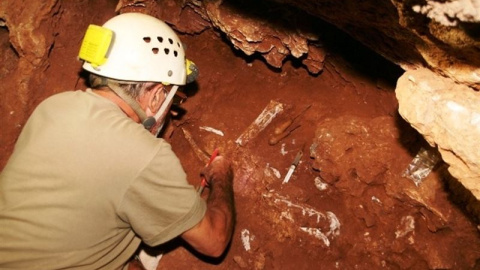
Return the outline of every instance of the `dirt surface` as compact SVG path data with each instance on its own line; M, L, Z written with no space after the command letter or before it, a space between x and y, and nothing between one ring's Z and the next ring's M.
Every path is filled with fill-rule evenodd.
M172 120L165 130L164 138L170 142L188 174L189 181L196 186L199 182L199 172L205 164L204 158L196 154L194 145L185 137L190 133L199 150L210 153L216 148L234 162L237 223L231 244L224 256L218 259L205 258L193 251L178 239L159 247L154 248L153 252L165 252L158 269L480 269L477 261L480 256L480 240L476 226L451 199L445 183L442 163L417 186L402 174L419 149L426 146L422 138L398 116L394 88L401 71L338 32L331 32L324 72L313 77L295 61L288 60L281 70L274 70L256 57L246 57L232 48L212 29L198 35L181 37L188 47L187 54L199 67L200 73L197 83L183 90L189 98L181 104L180 116ZM51 63L46 72L48 79L46 83L53 93L76 88L85 88L78 63L72 64L72 56L79 44L79 39L60 34L50 56ZM99 23L113 14L105 13L91 18L77 17L75 13L69 14L67 8L59 26L71 29L73 20L82 21L75 28L82 28L93 18ZM268 143L276 128L289 119L293 120L290 134L275 144ZM254 126L255 121L272 103L282 110L270 116L271 122L262 129ZM304 152L289 182L283 183L287 170L299 151ZM113 10L113 0L107 10Z
M261 60L241 58L212 30L195 37L183 36L189 48L188 54L200 68L199 84L185 89L189 97L182 105L186 112L181 118L173 121L163 136L171 142L189 175L189 181L198 185L198 172L204 165L185 136L184 130L191 134L197 146L208 153L218 147L221 153L232 159L235 165L235 189L237 208L237 225L230 248L221 260L211 260L197 255L177 240L156 250L167 249L158 269L369 269L475 269L480 241L475 225L449 200L441 175L441 165L417 187L411 180L401 176L419 149L425 145L421 137L398 116L394 90L396 78L401 72L382 59L350 41L348 46L332 48L323 73L315 78L293 62L286 63L282 70L271 70ZM272 101L284 107L264 129L258 128L242 146L238 143L252 128L254 122L264 110L272 107ZM268 144L275 128L294 117L291 133L275 145ZM304 153L299 164L288 183L282 183L290 165L300 150ZM344 37L338 40L339 44L349 39Z

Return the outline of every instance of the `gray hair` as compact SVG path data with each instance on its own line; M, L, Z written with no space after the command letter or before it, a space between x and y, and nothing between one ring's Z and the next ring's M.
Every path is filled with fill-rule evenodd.
M89 78L89 83L90 87L96 89L107 86L108 88L108 82L114 82L118 84L124 91L128 95L136 99L145 92L149 90L159 83L153 82L143 82L127 81L115 80L101 76L96 74L90 73Z

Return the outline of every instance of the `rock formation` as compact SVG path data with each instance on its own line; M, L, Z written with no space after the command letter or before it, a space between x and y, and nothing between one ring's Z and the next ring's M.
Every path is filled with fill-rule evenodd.
M396 92L400 105L399 110L400 114L411 123L413 127L419 131L432 146L437 146L444 161L449 164L449 172L455 177L478 198L480 198L480 166L479 162L480 136L480 93L473 91L465 85L458 84L447 78L442 77L425 68L406 72L398 81Z

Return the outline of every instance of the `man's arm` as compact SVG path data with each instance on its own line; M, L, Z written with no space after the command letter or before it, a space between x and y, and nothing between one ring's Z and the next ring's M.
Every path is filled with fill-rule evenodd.
M222 157L218 157L207 167L203 173L209 184L210 190L207 200L207 210L203 219L196 225L182 234L181 237L194 248L201 253L208 256L217 257L221 256L230 241L233 231L235 220L235 210L233 190L233 173L230 162Z

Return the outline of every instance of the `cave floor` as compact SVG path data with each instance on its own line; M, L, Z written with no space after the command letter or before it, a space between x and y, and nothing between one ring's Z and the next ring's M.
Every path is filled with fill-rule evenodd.
M200 68L199 84L185 89L188 98L181 106L185 113L171 121L165 131L164 138L170 142L188 174L189 181L196 186L199 182L199 172L206 162L195 151L196 147L208 153L219 147L221 153L232 160L235 168L235 194L237 213L237 224L230 247L222 258L214 260L197 255L177 239L153 250L165 253L157 269L430 269L477 269L476 261L480 258L480 240L476 226L451 202L443 184L440 169L435 169L418 187L401 175L424 142L398 115L394 90L396 77L389 72L392 68L380 61L363 62L334 53L327 55L323 72L315 77L294 62L288 61L281 70L272 70L259 59L241 57L216 33L209 30L199 35L181 37L188 46L187 54ZM376 168L379 162L388 169L383 182L365 182L348 179L324 180L322 173L330 168L314 168L315 159L309 153L316 141L316 131L328 119L337 119L337 125L342 127L342 119L376 119L384 117L395 119L393 127L409 139L387 140L373 132L369 135L376 145L388 145L388 155L379 154L373 158L362 158L363 153L357 151L354 160L368 173L369 168ZM246 132L272 101L283 104L284 112L276 114L272 121L262 129L257 129L244 145L236 144L237 139ZM269 140L274 131L284 120L294 118L297 128L276 144L270 145ZM282 183L288 168L300 149L305 153L288 183ZM361 149L362 138L353 136L337 137L337 144ZM338 162L332 165L339 171L355 171L355 165ZM193 140L187 139L189 133Z

